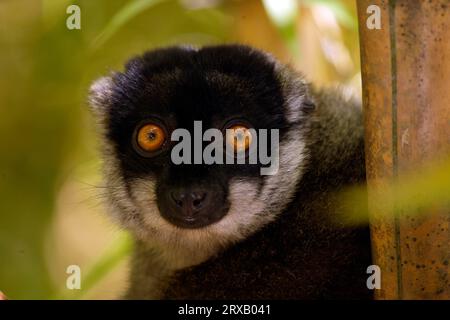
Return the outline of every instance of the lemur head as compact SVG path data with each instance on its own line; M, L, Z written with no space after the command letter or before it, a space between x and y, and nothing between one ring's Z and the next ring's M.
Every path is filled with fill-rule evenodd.
M231 45L201 48L174 47L151 51L130 60L126 65L125 70L97 80L91 87L90 102L102 130L105 179L110 207L114 217L141 240L181 248L210 248L211 252L245 238L275 218L286 206L292 198L305 161L304 120L311 105L308 99L307 87L302 78L267 54L245 46ZM245 135L251 129L277 129L279 134L279 169L275 175L261 175L261 163L251 164L175 164L171 156L174 147L173 134L176 129L183 129L195 137L194 122L201 123L203 131L214 127L222 132L229 128L241 128ZM193 145L192 153L198 152Z

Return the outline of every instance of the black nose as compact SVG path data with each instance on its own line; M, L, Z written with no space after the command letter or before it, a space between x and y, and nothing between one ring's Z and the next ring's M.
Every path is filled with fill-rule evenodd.
M187 217L191 216L194 217L196 213L200 211L204 206L208 204L209 199L207 191L201 190L195 190L191 191L187 190L177 190L171 192L170 195L171 199L176 207L181 211L181 213Z
M211 224L220 220L228 211L229 205L224 191L221 189L212 185L206 187L202 186L194 186L175 187L165 187L158 189L157 194L159 210L163 218L175 225L182 228L200 228Z

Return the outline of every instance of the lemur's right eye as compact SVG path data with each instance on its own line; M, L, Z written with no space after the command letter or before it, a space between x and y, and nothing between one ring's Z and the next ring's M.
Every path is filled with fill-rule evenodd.
M147 123L140 127L137 132L136 137L136 144L138 148L145 153L149 153L149 155L160 150L165 143L166 139L166 133L163 127L156 123Z

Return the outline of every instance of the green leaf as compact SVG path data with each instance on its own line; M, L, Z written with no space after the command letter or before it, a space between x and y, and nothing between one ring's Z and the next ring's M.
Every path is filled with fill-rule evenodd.
M371 190L375 191L370 197L372 203L376 204L378 216L394 217L399 216L406 212L410 215L420 215L427 214L435 208L450 207L449 193L450 195L450 159L445 161L433 163L421 168L417 168L411 173L402 175L401 179L388 183L388 181L381 187ZM344 207L350 210L339 217L352 224L359 224L368 223L369 214L366 203L367 199L367 190L365 186L359 187L352 187L341 192L340 196L340 200Z
M80 299L101 281L106 275L117 267L119 263L127 257L131 251L132 245L131 237L126 232L122 232L115 241L111 244L109 248L92 266L85 276L82 275L81 290L72 291L65 288L58 293L54 298L57 299Z
M167 1L165 0L134 0L126 5L117 13L114 16L111 20L99 35L94 41L92 47L93 51L97 50L100 47L107 41L124 25L133 18L139 14L152 7L158 4Z

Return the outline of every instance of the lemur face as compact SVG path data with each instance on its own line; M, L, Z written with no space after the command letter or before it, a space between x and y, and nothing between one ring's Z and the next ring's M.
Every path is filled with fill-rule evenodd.
M90 100L103 132L103 139L105 178L109 193L109 203L115 217L144 241L152 241L170 245L222 246L245 237L273 219L286 205L292 196L300 176L305 157L302 133L306 87L302 81L266 54L244 46L219 46L196 50L179 47L151 51L128 62L124 72L100 79L92 86ZM175 164L171 156L174 146L171 136L174 131L181 128L186 130L194 137L194 123L200 121L203 131L214 127L222 132L230 128L279 130L279 169L276 175L261 175L261 164ZM192 147L192 157L197 151Z

